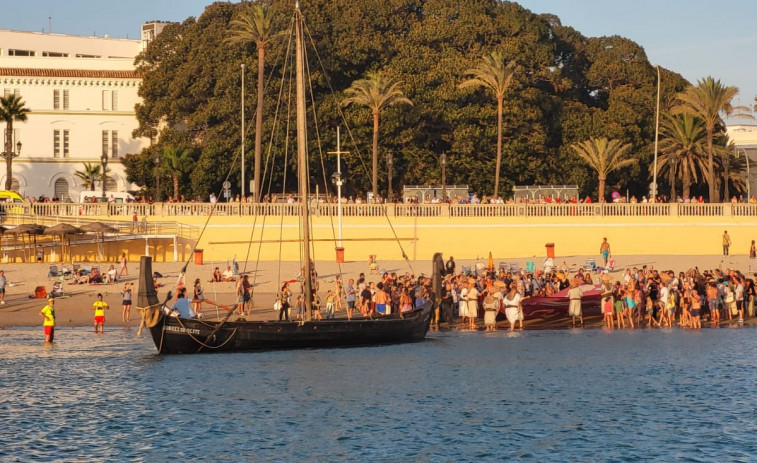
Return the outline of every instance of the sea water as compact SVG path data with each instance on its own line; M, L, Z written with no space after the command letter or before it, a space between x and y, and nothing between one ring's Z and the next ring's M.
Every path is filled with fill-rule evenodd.
M744 327L696 331L647 329L608 332L600 329L485 333L460 331L432 333L422 343L368 348L302 350L255 353L159 356L147 334L137 338L135 330L113 328L101 336L84 329L58 329L54 347L44 347L42 328L0 330L0 461L147 461L415 462L548 461L753 461L757 459L755 393L757 385L756 330Z

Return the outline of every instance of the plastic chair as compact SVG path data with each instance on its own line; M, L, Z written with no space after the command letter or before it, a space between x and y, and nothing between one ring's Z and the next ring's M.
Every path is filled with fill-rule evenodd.
M60 275L57 265L52 265L50 266L49 267L48 278L51 279L58 278Z
M594 271L596 268L596 264L595 259L586 259L584 266L584 270L590 272Z
M520 270L519 265L517 262L510 262L509 265L509 272L513 274L519 273Z

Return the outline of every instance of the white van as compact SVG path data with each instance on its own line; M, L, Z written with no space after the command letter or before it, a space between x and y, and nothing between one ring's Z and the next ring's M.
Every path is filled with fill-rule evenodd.
M120 192L106 191L106 200L103 202L102 192L94 191L81 191L79 199L79 203L107 202L114 203L134 202L135 198L130 194L126 192Z

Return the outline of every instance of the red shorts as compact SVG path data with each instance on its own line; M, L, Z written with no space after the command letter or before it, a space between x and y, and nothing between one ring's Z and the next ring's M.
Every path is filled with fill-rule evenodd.
M44 326L44 331L45 335L52 335L54 332L54 326L53 326L47 325L49 326Z
M104 316L95 316L94 319L95 322L100 323L104 323Z

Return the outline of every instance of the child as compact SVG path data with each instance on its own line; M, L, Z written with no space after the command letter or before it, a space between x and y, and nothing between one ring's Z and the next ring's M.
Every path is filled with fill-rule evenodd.
M614 309L610 296L606 296L603 300L603 304L604 320L608 328L612 329L614 325L613 313Z

